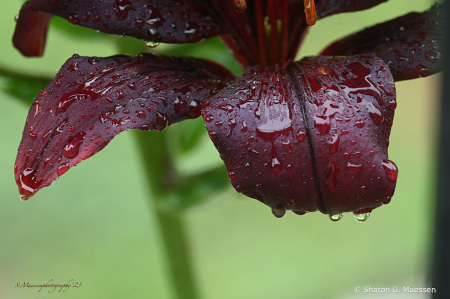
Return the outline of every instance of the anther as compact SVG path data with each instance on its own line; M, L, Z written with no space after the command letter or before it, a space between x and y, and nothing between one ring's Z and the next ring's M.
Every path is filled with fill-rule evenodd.
M317 17L316 12L314 1L315 0L303 0L305 9L306 19L307 23L309 26L313 26L316 22Z
M234 6L234 10L235 8L236 12L242 13L243 12L247 9L247 5L246 0L233 0Z

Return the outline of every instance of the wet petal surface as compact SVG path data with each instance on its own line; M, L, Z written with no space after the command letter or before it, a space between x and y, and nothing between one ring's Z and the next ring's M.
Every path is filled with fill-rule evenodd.
M227 84L234 77L226 69L214 63L197 59L186 59L154 56L150 54L145 54L135 57L122 55L107 58L81 57L77 55L67 61L55 78L45 89L40 92L29 112L15 166L15 177L23 199L27 199L40 189L51 184L53 180L81 161L88 158L105 147L116 134L128 129L151 130L163 130L170 124L183 120L200 116L201 103Z
M443 5L436 5L430 10L423 13L411 13L399 18L369 28L340 40L327 47L321 54L324 55L350 55L367 53L371 53L383 59L388 65L396 81L411 79L428 76L443 70L442 58L443 50Z
M316 210L333 215L351 211L370 210L388 202L394 191L396 167L387 157L388 140L395 107L395 90L392 77L384 62L372 56L358 56L349 58L311 58L289 63L283 70L250 69L226 88L222 90L209 102L205 102L203 114L209 134L226 165L231 182L237 191L258 199L274 209L274 214L281 216L283 210L290 209L299 214Z
M216 36L225 33L216 20L215 13L210 4L204 1L192 1L188 0L170 1L156 0L152 1L142 0L71 0L67 1L57 0L31 0L23 5L22 11L43 12L56 15L66 19L73 25L78 25L98 30L107 33L131 36L141 39L154 42L178 43L197 42L205 38ZM28 24L18 23L16 31L32 30Z

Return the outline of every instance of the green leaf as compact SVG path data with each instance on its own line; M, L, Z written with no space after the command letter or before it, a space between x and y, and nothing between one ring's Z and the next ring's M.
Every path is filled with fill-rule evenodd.
M177 213L204 202L207 200L212 198L212 195L218 192L223 192L224 189L231 186L225 166L224 165L198 174L179 178L178 184L170 190L165 197L164 201L159 203L160 207L172 213Z
M0 89L6 93L14 97L30 107L38 93L46 86L47 86L52 79L48 78L24 74L12 71L4 68L0 66Z

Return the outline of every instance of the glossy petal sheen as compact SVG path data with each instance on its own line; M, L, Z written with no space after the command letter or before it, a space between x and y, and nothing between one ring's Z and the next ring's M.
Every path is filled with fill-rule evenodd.
M42 56L44 52L49 22L51 16L50 14L31 11L24 9L22 9L19 14L16 27L13 38L13 45L25 56Z
M67 1L59 0L32 0L24 4L22 10L45 12L63 17L73 24L87 27L108 33L131 36L141 39L155 42L178 43L194 42L224 33L216 21L215 14L209 3L199 0L158 1L136 0L71 0ZM21 27L15 30L26 30Z
M411 79L428 76L443 70L442 56L443 50L443 12L442 5L436 5L430 10L423 13L411 13L399 18L371 27L333 43L324 50L320 55L350 55L367 53L371 53L383 59L388 65L396 81Z
M151 130L163 130L170 124L186 119L200 116L201 102L226 85L234 76L217 64L202 60L161 57L145 54L138 57L124 56L115 56L101 59L75 56L67 61L55 78L37 97L29 112L15 167L15 177L23 199L29 198L39 189L46 186L73 166L104 148L116 134L128 129Z
M385 63L378 58L367 55L348 58L310 58L290 63L282 70L249 69L240 77L226 88L222 90L210 101L204 103L203 115L210 136L226 165L231 182L237 191L259 200L272 207L275 215L282 215L283 210L290 209L299 214L317 210L332 215L350 211L367 212L389 201L394 192L397 170L394 164L387 157L388 139L396 105L394 81Z

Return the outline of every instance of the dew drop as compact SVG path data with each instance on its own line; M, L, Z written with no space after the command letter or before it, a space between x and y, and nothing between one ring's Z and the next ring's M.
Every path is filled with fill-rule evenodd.
M295 210L291 212L296 213L294 214L298 215L302 216L307 214L309 212L301 211L295 211Z
M67 162L62 164L57 167L57 175L60 176L64 174L69 168L69 163Z
M365 127L364 126L364 121L362 120L358 120L355 122L355 126L359 128Z
M69 23L73 25L78 25L76 24L80 23L80 19L79 19L77 14L75 13L71 13L67 18L68 21L69 19Z
M334 222L336 222L342 219L343 215L343 213L339 214L331 215L329 215L329 219Z
M364 222L370 217L371 213L369 211L368 213L354 214L354 217L356 221L360 222Z
M169 121L166 115L162 113L158 112L157 113L157 118L155 128L155 130L160 131L162 131L167 128Z
M361 172L363 168L362 169L362 165L354 164L348 162L347 165L347 169L350 171L354 172L359 173Z
M440 55L441 57L440 53L439 53L435 51L428 51L426 52L425 53L425 58L429 61L434 63L439 61Z
M329 142L329 148L330 154L332 154L336 153L339 147L339 136L336 132L336 134L334 134Z
M145 41L145 45L150 48L155 48L160 44L159 42Z
M79 152L79 148L83 141L84 141L86 134L86 133L82 131L78 133L73 137L68 140L63 149L63 155L67 158L71 159L75 158L78 154Z
M145 111L140 110L136 111L136 116L140 118L144 118L148 115L144 112Z
M286 213L286 208L282 205L278 205L273 207L272 208L272 212L274 216L278 218L282 218Z
M297 133L296 137L299 142L300 142L304 141L306 137L306 133L301 130Z
M279 175L282 171L282 166L278 159L276 157L272 159L272 165L271 169L274 174Z
M387 177L388 175L389 180L395 183L397 179L398 175L398 171L397 167L394 162L393 162L389 160L384 160L382 163L383 166L385 170Z

